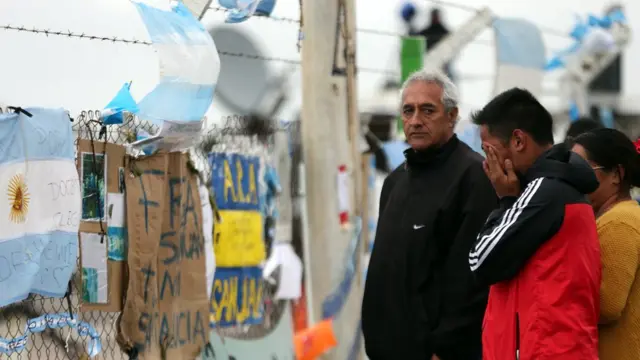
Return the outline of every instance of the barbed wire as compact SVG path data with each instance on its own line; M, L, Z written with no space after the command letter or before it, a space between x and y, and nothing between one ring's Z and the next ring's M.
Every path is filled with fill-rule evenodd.
M41 34L47 36L58 36L63 37L83 39L104 42L120 43L140 45L151 45L151 42L137 39L129 39L116 37L112 37L93 35L82 33L77 33L70 30L63 31L61 30L41 29L33 27L32 29L25 26L17 26L6 24L8 25L1 25L0 29L12 31L32 33L35 34Z
M68 30L64 31L58 30L31 28L25 26L5 25L1 25L0 29L12 31L23 32L48 36L56 36L70 38L75 38L93 41L103 42L120 43L139 45L151 46L152 42L135 39L128 39L116 37L107 37L75 32ZM300 64L300 60L265 56L254 54L250 54L239 52L232 52L218 49L218 54L224 56L237 57L255 60L278 62L292 64Z

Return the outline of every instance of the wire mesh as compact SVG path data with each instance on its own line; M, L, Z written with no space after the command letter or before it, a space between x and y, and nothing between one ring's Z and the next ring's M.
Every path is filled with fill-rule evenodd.
M102 352L98 355L97 359L127 359L116 341L117 331L117 321L120 313L96 311L80 312L82 285L80 273L76 271L72 277L70 297L71 309L68 308L67 300L63 298L52 298L31 294L25 300L0 308L0 337L11 339L23 335L27 320L46 314L53 314L71 312L81 320L91 324L101 336ZM220 126L211 128L204 132L196 145L190 149L192 160L205 179L211 179L207 158L208 152L216 145L233 143L242 138L252 138L266 145L271 141L274 132L280 130L285 131L289 128L279 128L268 124L256 127L249 124L247 117L232 117ZM76 331L66 328L60 329L48 329L41 333L30 335L26 348L20 352L0 357L13 360L52 359L86 359L86 349L88 338L79 337ZM76 139L93 139L97 141L104 141L105 137L109 143L125 144L134 141L141 129L151 134L158 132L157 126L141 121L133 116L127 116L123 124L103 127L99 120L100 111L83 111L73 119L72 128ZM214 329L220 336L244 339L260 338L269 333L279 322L284 312L286 302L273 300L277 284L266 282L264 288L264 320L262 324L256 325ZM11 111L0 108L0 113ZM280 278L275 273L274 278Z

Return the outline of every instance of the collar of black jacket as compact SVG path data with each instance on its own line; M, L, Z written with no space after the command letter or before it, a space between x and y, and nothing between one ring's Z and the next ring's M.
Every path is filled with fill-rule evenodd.
M578 155L570 151L566 144L562 143L552 147L541 155L527 171L521 182L524 186L534 179L541 177L559 179L570 184L579 191L585 194L591 193L597 189L599 185L597 179L593 170L587 162Z
M459 138L454 134L448 142L439 147L435 147L424 150L414 150L410 148L404 151L405 159L405 168L410 169L415 168L419 168L435 164L446 160L456 148L459 142Z

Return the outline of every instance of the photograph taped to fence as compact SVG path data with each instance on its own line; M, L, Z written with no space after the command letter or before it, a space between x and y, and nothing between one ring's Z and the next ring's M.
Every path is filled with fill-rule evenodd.
M20 113L0 115L0 136L3 140L0 150L0 187L5 198L0 207L0 286L0 307L26 298L30 292L46 296L62 297L66 292L69 279L76 264L80 207L79 179L75 166L72 131L68 117L62 109L49 109L35 108L28 110L32 117ZM11 143L9 148L1 148Z
M81 233L81 252L83 296L83 301L89 303L99 303L103 304L108 302L108 289L107 254L107 245L106 236L100 234L86 233Z
M80 161L81 165L82 206L82 221L105 221L106 208L107 172L107 154L82 152Z

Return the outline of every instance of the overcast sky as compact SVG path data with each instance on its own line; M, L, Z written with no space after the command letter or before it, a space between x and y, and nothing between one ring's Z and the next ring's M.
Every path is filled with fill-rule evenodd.
M28 28L63 30L99 36L116 36L120 38L148 40L146 31L134 7L126 0L15 0L0 2L0 42L3 50L0 59L0 103L25 106L62 106L74 112L84 109L102 109L125 81L133 80L132 94L138 99L152 89L158 78L157 60L151 46L122 44L26 33L1 29L5 25L24 26ZM572 28L574 12L602 11L602 2L598 0L502 0L476 1L451 0L452 3L490 7L498 16L525 17L542 27L549 54L570 44L569 38L556 33L566 33ZM455 68L462 79L460 83L464 112L481 105L489 99L492 88L491 78L495 70L495 58L491 31L487 30L479 36L480 40L464 49L458 57ZM255 19L236 25L223 25L223 13L210 10L202 21L208 27L236 26L254 38L262 55L288 59L300 59L296 47L297 27L294 23ZM360 31L358 35L358 61L360 67L390 71L398 71L398 37ZM404 31L397 15L401 1L357 0L357 28L393 32ZM640 89L639 68L631 66L631 59L640 55L640 42L636 39L627 53L625 64L625 96L640 105ZM373 72L359 72L359 94L362 99L373 96L387 76ZM452 7L444 7L446 23L453 29L462 24L473 14L468 11ZM298 0L278 0L274 16L298 18ZM553 108L561 105L552 92L557 85L556 76L548 75L544 85L550 95L544 97L544 103ZM627 5L631 21L640 16L640 2L633 5ZM219 106L209 113L211 118L217 118L230 111ZM292 96L297 99L299 79L296 71L292 80ZM282 70L285 64L269 61L267 69L274 72ZM428 2L424 1L423 16L428 12ZM238 60L250 66L252 60ZM388 49L381 56L380 49Z

